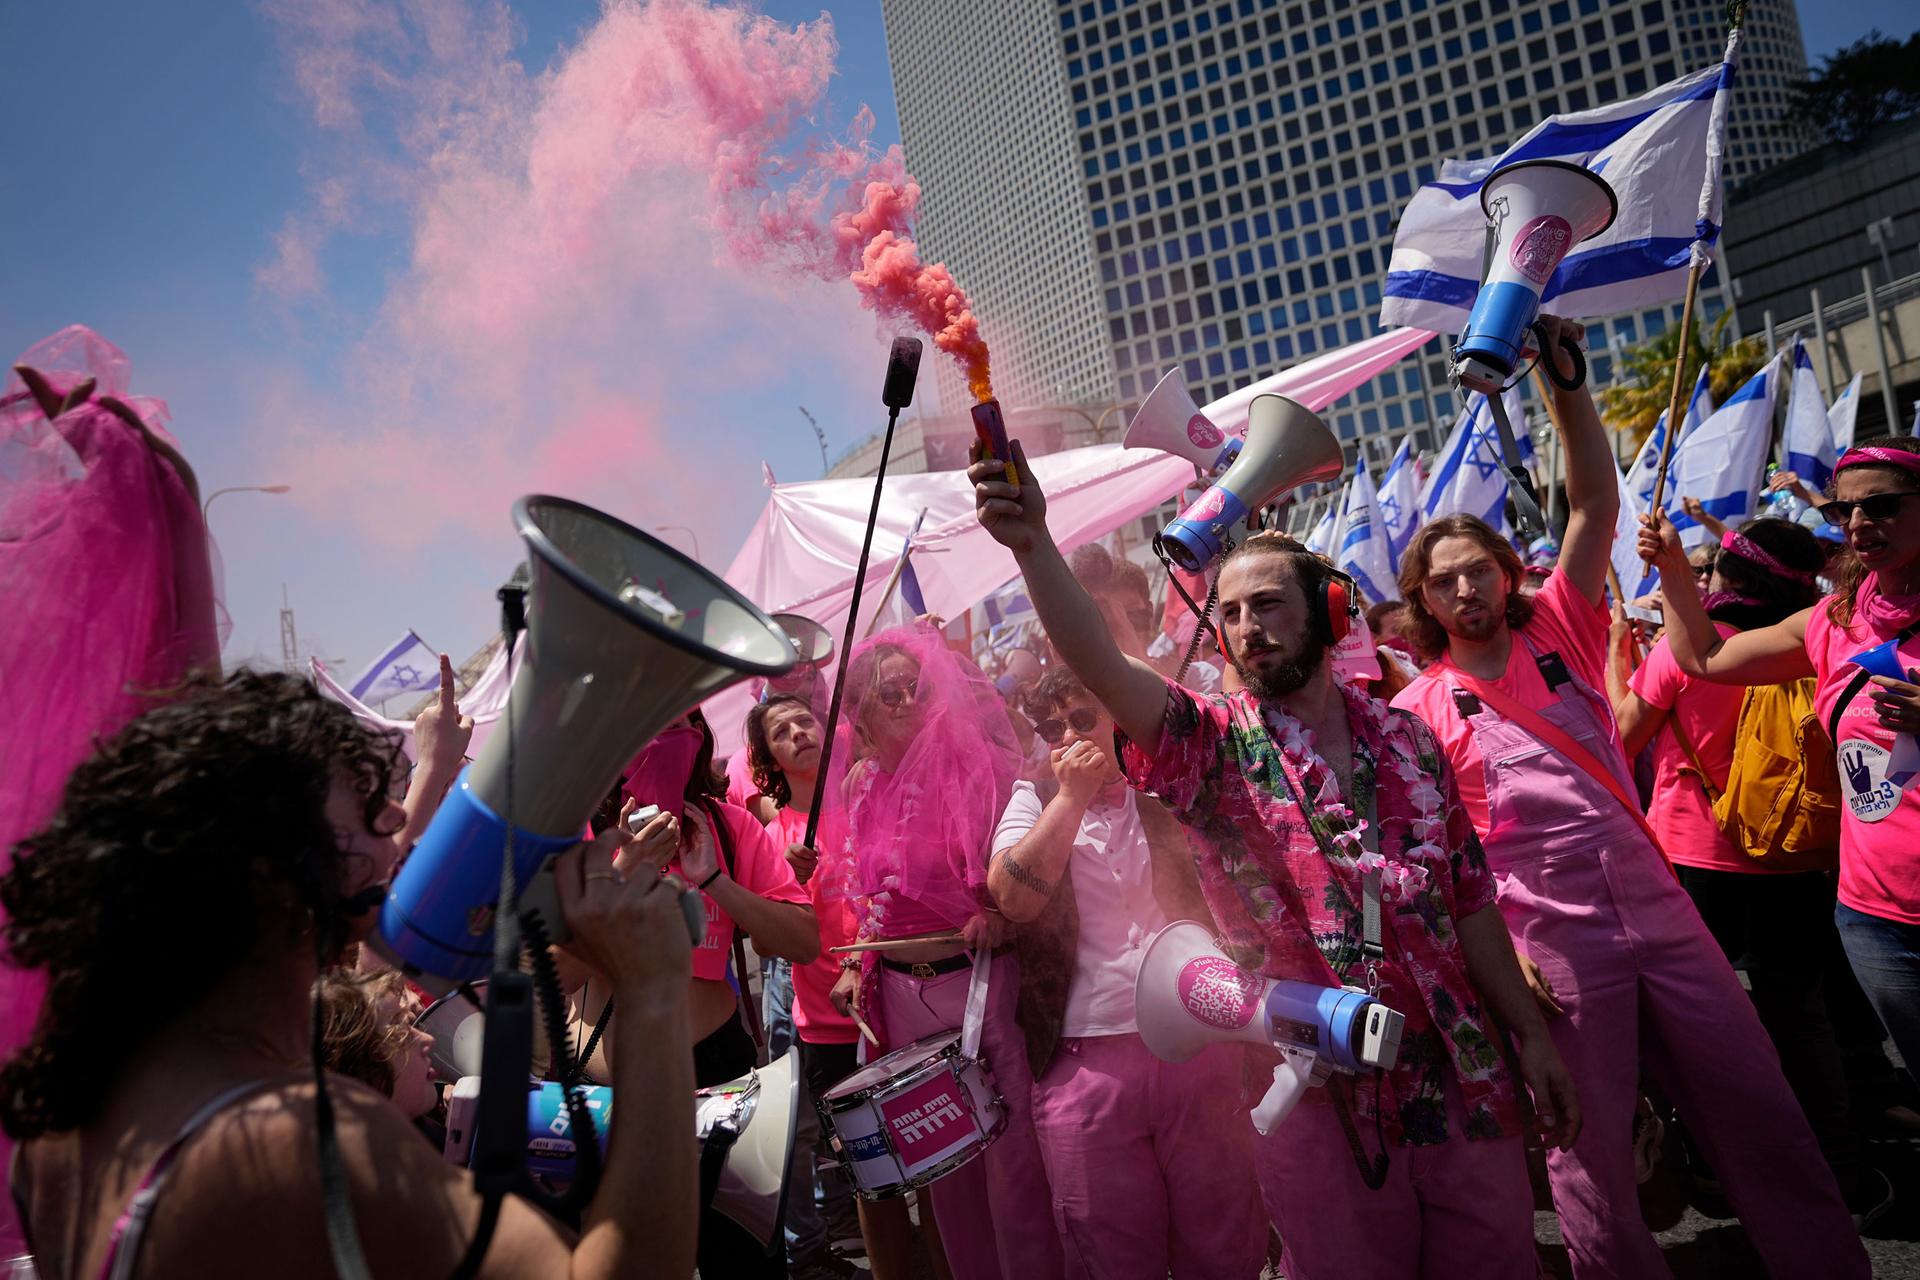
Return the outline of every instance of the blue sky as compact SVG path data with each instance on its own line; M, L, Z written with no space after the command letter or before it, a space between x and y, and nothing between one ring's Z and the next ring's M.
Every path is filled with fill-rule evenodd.
M380 499L368 509L315 501L315 478L288 471L294 420L338 423L357 403L342 388L380 333L375 319L408 265L414 228L402 211L373 204L324 243L324 291L293 305L258 282L290 217L314 206L315 183L340 156L292 81L286 46L261 4L86 3L0 5L0 44L15 52L0 88L9 159L0 169L0 351L10 357L68 322L87 322L130 354L136 390L169 400L175 428L207 494L227 485L291 483L291 495L228 494L211 510L233 626L227 659L278 661L281 584L295 609L304 650L356 670L409 625L459 660L482 642L494 624L493 589L520 556L504 506L451 518L444 508L481 453L526 437L499 436L469 447L454 424L423 432L417 448L369 453ZM640 525L691 525L708 563L724 569L761 506L760 458L783 480L818 476L820 452L797 404L819 417L835 454L884 424L877 402L885 354L876 326L828 284L789 285L765 298L688 262L682 288L714 297L704 323L654 313L607 316L636 342L692 342L665 362L676 382L612 379L611 393L652 396L677 445L595 471L574 460L526 462L527 488L552 475L579 480L578 495ZM833 6L840 51L821 126L838 130L862 102L875 112L874 142L899 140L877 0ZM563 56L601 16L597 4L547 0L516 6L519 61L535 75ZM1856 38L1874 25L1903 36L1913 25L1909 5L1854 1L1801 8L1811 57ZM698 351L734 341L720 364L756 363L756 374L701 385ZM762 11L787 24L817 18L818 2L765 4ZM510 451L480 485L519 473ZM728 307L756 312L749 323L727 324ZM341 432L343 454L361 447L352 431Z

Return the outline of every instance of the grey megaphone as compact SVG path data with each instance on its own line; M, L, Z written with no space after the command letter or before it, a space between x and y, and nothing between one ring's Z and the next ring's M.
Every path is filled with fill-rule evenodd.
M516 884L526 887L551 856L575 843L625 763L662 728L720 690L749 677L779 675L794 666L795 648L777 623L695 561L618 519L571 500L535 495L515 502L512 516L529 552L524 656L498 729L456 783L394 882L382 911L377 940L388 957L409 973L461 982L485 975L493 966L493 912L499 898L502 856L511 826ZM552 939L563 937L558 911L550 904L540 911Z
M1192 399L1182 370L1178 365L1167 372L1131 418L1123 442L1127 448L1152 448L1185 458L1205 472L1211 472L1239 455L1245 440L1219 428Z
M705 1147L726 1143L722 1168L711 1206L744 1229L765 1247L771 1249L783 1229L787 1197L795 1186L793 1176L799 1109L798 1048L790 1048L786 1055L733 1081L695 1094L696 1133ZM799 1186L800 1193L811 1195L810 1179ZM804 1154L810 1167L811 1151Z
M1277 394L1256 395L1249 407L1246 441L1237 459L1209 489L1161 533L1162 547L1175 564L1191 573L1201 572L1233 542L1232 530L1248 516L1299 485L1337 478L1344 469L1344 454L1334 434L1317 415L1295 401Z

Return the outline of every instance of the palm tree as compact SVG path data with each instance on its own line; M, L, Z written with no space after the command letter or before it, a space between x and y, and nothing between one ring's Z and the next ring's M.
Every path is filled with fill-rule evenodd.
M1601 393L1601 409L1608 426L1629 433L1637 448L1652 431L1661 413L1668 409L1673 385L1674 363L1679 350L1680 327L1672 324L1657 335L1624 350L1616 365L1615 381ZM1757 337L1726 344L1724 331L1733 313L1724 311L1704 338L1696 325L1691 340L1681 383L1684 395L1690 393L1702 361L1708 362L1711 394L1717 405L1756 372L1766 360L1765 342Z

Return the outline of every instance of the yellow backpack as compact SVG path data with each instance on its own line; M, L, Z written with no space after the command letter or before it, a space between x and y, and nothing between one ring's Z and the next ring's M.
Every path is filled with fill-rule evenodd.
M1840 784L1833 743L1815 708L1816 679L1808 677L1793 681L1752 687L1745 692L1736 728L1733 761L1725 790L1712 798L1716 820L1730 841L1757 861L1781 870L1832 870L1837 867L1841 806Z

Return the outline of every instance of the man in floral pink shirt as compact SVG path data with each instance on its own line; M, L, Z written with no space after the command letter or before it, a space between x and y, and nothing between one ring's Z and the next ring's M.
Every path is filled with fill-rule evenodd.
M1246 689L1203 701L1121 652L1046 531L1044 499L1017 445L1018 487L991 463L971 470L981 524L1015 555L1040 620L1068 665L1113 716L1130 782L1162 798L1191 830L1202 891L1234 960L1267 976L1369 988L1407 1020L1395 1070L1312 1090L1284 1124L1256 1144L1262 1193L1286 1249L1282 1269L1295 1280L1458 1274L1531 1280L1536 1270L1518 1098L1495 1038L1497 1026L1513 1036L1519 1068L1549 1143L1571 1144L1580 1124L1574 1090L1516 962L1483 857L1433 737L1416 721L1332 678L1325 592L1332 566L1281 535L1255 535L1224 560L1217 579L1222 633ZM1362 867L1381 869L1384 959L1369 967L1361 955ZM1361 1172L1386 1147L1385 1183L1371 1190Z

